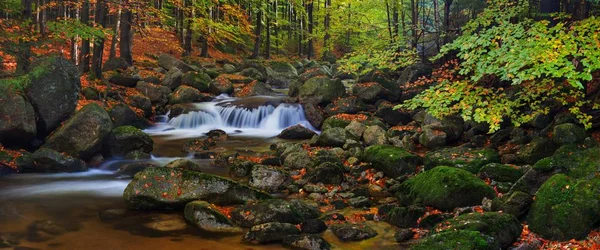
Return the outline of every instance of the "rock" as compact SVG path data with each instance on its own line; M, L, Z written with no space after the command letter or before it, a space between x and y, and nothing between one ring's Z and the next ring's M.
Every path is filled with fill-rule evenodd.
M342 97L333 101L333 103L328 104L325 108L325 112L330 116L338 114L356 114L363 111L367 111L367 106L359 99L353 96L348 97Z
M245 69L240 72L240 75L254 79L260 81L266 81L266 77L258 70L255 68L250 67Z
M159 216L155 216L151 217L151 221L147 223L143 224L143 227L154 231L161 232L171 232L182 231L187 228L187 224L184 218L179 215L161 214Z
M534 139L529 143L520 148L516 153L517 157L517 161L520 163L529 164L534 164L539 160L546 157L551 156L557 148L553 142L547 138L539 137Z
M223 70L228 74L232 74L236 72L236 69L234 65L230 64L224 64L223 66Z
M501 197L495 198L492 203L492 211L501 211L508 214L511 214L518 218L521 217L527 213L533 200L533 199L529 194L519 191L515 191L507 195Z
M373 238L379 234L369 226L364 224L359 224L343 223L341 224L332 224L330 227L331 231L342 241L361 241L366 239Z
M485 165L491 163L495 163L500 161L498 154L495 150L486 148L475 149L464 147L452 147L428 152L426 154L424 160L425 169L428 170L441 165L463 169L475 174Z
M556 145L577 144L582 143L586 137L586 133L584 129L572 123L565 123L555 126L553 129L552 136L552 140Z
M106 156L111 157L120 156L124 156L131 152L136 151L147 153L152 152L153 148L153 141L151 137L142 131L132 126L121 126L112 130L105 139L103 148L105 152Z
M303 84L305 82L309 79L315 77L319 76L330 77L332 76L330 72L326 69L323 67L314 67L316 68L311 68L306 70L299 75L298 79L299 83Z
M551 173L554 171L560 171L565 173L569 176L579 178L585 178L589 179L594 177L600 170L600 148L595 146L589 148L585 146L579 146L571 144L563 146L556 150L553 156L539 160L533 167L534 170L542 172Z
M506 182L515 183L519 178L523 176L525 172L522 169L515 166L501 164L499 163L489 163L482 167L479 172L478 176L483 179L489 178L490 179L499 182Z
M447 231L459 231L463 230L472 231L478 231L495 239L503 250L511 246L519 237L522 231L522 224L513 216L514 215L496 212L488 212L482 213L476 212L474 213L464 214L449 220L439 225L436 231L440 232Z
M113 84L126 87L135 87L138 82L143 80L142 79L139 75L138 75L132 72L115 72L109 77L108 81Z
M402 71L400 76L397 82L400 86L406 86L408 83L416 81L418 78L423 77L427 77L431 76L433 70L431 66L421 63L417 63L407 67Z
M287 168L294 169L299 169L306 168L312 166L312 161L311 159L305 151L300 151L302 152L297 152L291 153L285 157L285 159L283 162L283 166Z
M329 128L324 130L318 137L317 144L321 146L340 147L344 145L346 140L346 134L344 128L336 127L334 128Z
M372 204L371 200L367 197L361 196L357 197L351 198L348 200L348 204L353 207L358 208L367 208L372 206Z
M234 90L233 84L230 80L225 77L221 75L213 80L210 84L210 89L211 93L216 94L214 95L226 94L230 95L233 94Z
M135 163L131 163L123 165L115 172L115 174L122 177L133 178L137 173L149 168L161 167L151 163L137 162L133 162Z
M167 98L170 93L171 93L171 89L167 87L159 85L148 83L142 82L138 82L137 86L136 84L136 89L141 93L147 97L154 104L158 104L162 105L167 103Z
M41 148L35 152L32 156L33 161L31 166L27 168L21 169L24 172L41 172L45 173L66 172L78 172L87 171L87 165L82 160L61 154L53 150L45 148Z
M285 171L278 168L269 166L261 165L255 165L252 169L249 182L249 186L257 188L267 192L274 193L282 190L290 184L291 184L292 180L291 176Z
M531 231L538 234L546 239L564 241L571 239L582 239L586 237L594 225L599 222L600 204L600 178L595 178L588 180L580 180L574 179L562 174L558 174L553 176L544 183L537 192L535 199L529 212L527 220Z
M495 198L495 191L485 183L466 170L443 166L439 166L434 168L409 179L401 184L396 195L402 205L418 204L435 207L444 211L451 211L455 208L468 206L479 205L484 198Z
M342 84L340 80L333 80L327 77L314 77L305 82L299 89L299 97L302 102L308 102L313 101L318 103L325 104L330 103L337 98L344 96L346 92L344 85Z
M188 86L183 85L178 87L177 88L174 92L170 94L168 98L170 104L176 104L189 103L201 101L210 101L212 98L212 96L206 95L202 95L202 93L196 89Z
M300 224L301 231L302 233L317 234L322 232L326 230L327 226L324 221L323 221L319 219L308 219L310 220L306 220Z
M256 242L261 244L282 241L285 236L291 235L300 234L300 231L295 225L287 223L272 222L268 223L257 225L251 228L248 233L244 236L243 240L250 242Z
M363 140L367 146L376 145L380 145L387 144L388 141L386 135L386 131L382 128L379 126L367 126L363 134Z
M98 90L94 88L90 87L85 87L81 92L85 99L90 100L100 100L100 94Z
M185 218L187 221L199 227L203 231L219 233L238 233L242 232L242 229L233 225L231 221L224 215L220 212L212 207L208 202L202 201L194 201L186 204L184 212Z
M125 70L130 66L126 61L126 60L120 57L115 57L108 59L104 64L102 70L103 72L112 71L119 70L117 69Z
M433 126L427 125L423 127L423 132L420 134L419 139L419 143L425 147L429 149L436 149L442 147L446 145L447 138L447 134L443 131L439 129L434 128Z
M238 92L236 94L237 97L261 96L274 96L278 93L274 91L268 86L265 83L257 81L252 81L243 88Z
M31 223L28 227L28 231L33 232L41 232L49 234L55 236L63 235L67 233L68 231L66 228L50 220L39 220Z
M525 172L525 174L511 187L510 192L521 191L529 194L534 195L544 182L550 178L554 173L550 172L538 171L534 169L530 169Z
M230 165L229 170L229 175L236 178L249 176L253 166L257 164L256 163L248 161L234 161L234 163Z
M0 118L0 143L9 146L27 146L35 136L37 132L36 123L36 115L31 104L21 95L8 86L2 85L2 81L0 81Z
M197 69L192 66L187 64L180 60L168 54L161 54L158 59L158 65L166 70L170 70L175 67L175 68L179 69L182 73L186 73L190 71L198 71Z
M341 184L344 179L344 175L343 166L341 165L329 162L325 162L313 168L309 168L303 178L307 181L311 183L319 183L337 185Z
M390 101L395 101L399 99L402 93L402 91L399 84L389 79L386 74L379 70L374 70L364 75L359 78L359 82L363 83L366 82L375 82L381 85L386 90L380 92L381 98Z
M161 85L165 86L172 90L174 90L181 85L183 73L177 68L171 68L165 75L165 76L161 82Z
M271 86L275 88L287 88L291 83L297 79L298 73L296 69L290 64L286 62L277 62L273 61L269 63L269 67L265 67L266 79L267 77L266 83Z
M325 115L318 105L311 103L305 103L303 106L304 110L304 114L306 118L314 128L320 128L324 121L325 117Z
M149 98L145 96L136 94L137 95L130 96L130 105L133 107L140 109L144 112L144 117L151 117L153 114L152 104Z
M352 86L352 93L359 98L365 102L370 103L374 103L385 95L386 89L380 84L376 82L367 82L363 83L358 83Z
M126 204L130 207L136 209L169 209L182 207L189 202L196 200L204 200L211 203L223 205L238 204L242 204L251 200L262 200L271 198L268 194L258 191L225 178L213 175L178 169L166 168L148 168L136 174L125 190L124 197Z
M377 111L375 112L375 116L381 118L384 122L393 126L404 124L407 124L412 121L411 114L408 110L400 109L394 109L394 105L388 101L380 103L377 107Z
M394 239L399 243L407 241L413 238L415 233L410 229L402 228L401 228L397 230L394 235Z
M346 133L349 137L354 139L357 140L361 140L364 132L365 131L367 127L362 123L357 121L351 121L345 128Z
M425 215L426 209L422 207L416 206L409 206L407 207L398 207L394 208L387 213L386 220L389 224L402 228L411 228L419 226L419 219Z
M315 250L327 250L331 248L330 244L326 240L321 237L317 235L288 235L283 238L283 245L294 249Z
M398 147L387 145L375 145L367 148L363 154L363 161L371 164L376 169L384 172L388 176L394 178L404 175L415 173L417 167L421 162L421 158L410 153L404 149Z
M210 76L205 73L201 72L188 72L184 74L183 75L181 79L181 84L184 85L192 87L196 89L201 92L206 92L210 91L210 83L211 79Z
M274 222L297 224L310 219L317 219L321 214L317 207L300 200L293 200L289 201L277 199L272 199L253 204L246 205L234 209L231 214L231 219L236 224L246 228L265 223Z
M77 67L63 57L53 57L45 59L37 64L28 75L22 77L28 81L28 83L25 89L26 96L36 112L37 118L37 130L39 135L46 136L72 115L75 111L79 97L79 92L81 88L80 77Z
M498 243L494 238L476 231L461 230L457 231L447 231L429 236L421 240L410 249L417 250L446 249L459 249L484 250L501 249Z
M102 221L114 221L119 220L125 217L127 210L125 209L105 209L107 210L103 210L98 213L99 217Z
M169 168L176 168L181 169L198 172L201 172L201 166L192 161L187 159L177 159L166 164L164 167Z
M294 125L283 130L277 137L283 139L309 139L313 137L313 136L317 134L313 131L301 125Z
M112 123L108 114L102 107L95 103L92 103L85 106L72 117L68 120L49 137L43 147L66 153L77 158L88 159L101 150L103 139L109 134L112 129Z
M142 129L150 124L144 119L138 116L128 105L122 103L118 103L120 104L115 105L110 109L109 113L110 117L113 122L113 127L117 127L130 125Z

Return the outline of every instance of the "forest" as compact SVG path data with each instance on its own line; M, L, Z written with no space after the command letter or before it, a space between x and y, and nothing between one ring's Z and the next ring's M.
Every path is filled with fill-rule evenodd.
M0 249L417 249L600 249L600 0L0 0Z

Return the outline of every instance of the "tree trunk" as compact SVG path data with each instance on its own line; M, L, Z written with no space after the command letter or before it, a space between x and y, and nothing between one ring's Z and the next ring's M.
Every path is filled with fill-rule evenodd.
M191 31L193 12L189 9L193 9L189 6L191 6L190 0L186 0L185 3L188 9L184 13L187 14L187 19L185 31L184 46L184 56L190 56L192 53L192 29Z
M386 9L387 19L387 23L389 34L390 41L393 41L392 24L390 12L390 9L388 0L385 0Z
M121 15L122 9L121 5L122 1L120 0L119 0L119 4L118 11L116 15L116 17L113 28L113 35L112 39L110 52L109 56L109 60L116 57L116 52L119 34L119 30ZM127 3L127 2L128 1L124 2Z
M266 9L267 7L266 18L266 38L265 57L266 59L270 59L271 55L271 32L270 28L271 24L271 16L270 18L271 13L269 0L265 0L267 1Z
M132 34L132 30L133 14L131 10L127 7L122 14L119 29L120 27L120 42L119 40L120 57L124 59L130 66L133 65L132 48L132 41L133 43ZM128 3L128 0L125 1Z
M411 25L412 35L413 37L411 42L412 46L412 48L416 49L419 37L418 30L418 5L417 0L411 0L411 11L412 13L411 18L412 22Z
M328 43L329 38L330 40L330 35L329 33L331 18L330 12L331 0L325 0L325 12L326 12L324 20L324 33L325 31L324 40L324 48L327 52L329 50Z
M444 30L445 34L444 35L443 44L445 44L449 42L450 21L450 8L453 2L453 0L444 0Z
M313 18L313 10L314 6L313 1L311 1L307 4L308 20L308 34L309 38L308 43L308 47L307 56L309 60L314 57L313 34L314 19Z
M85 73L89 71L90 59L90 41L86 39L82 41L80 60L80 72ZM81 20L83 24L85 24L89 25L89 13L90 5L89 0L84 0L82 7L81 14Z
M102 79L102 68L103 58L104 42L104 38L100 37L96 37L94 43L93 53L92 58L92 77L95 78ZM102 28L105 27L106 19L106 5L104 0L97 0L96 6L95 17L95 22L97 26Z
M257 13L256 18L255 37L255 42L254 46L253 53L251 56L252 59L257 59L259 56L259 52L261 44L262 23L262 10L261 10Z

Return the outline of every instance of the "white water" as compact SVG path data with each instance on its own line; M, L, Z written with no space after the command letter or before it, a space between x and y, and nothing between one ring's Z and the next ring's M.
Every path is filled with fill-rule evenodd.
M166 121L163 117L158 119L155 127L146 130L145 132L154 135L166 135L173 139L197 137L213 129L219 129L223 130L229 134L240 135L262 138L272 137L277 135L286 128L295 125L299 124L312 130L317 130L305 119L304 110L300 104L289 104L287 103L275 104L265 97L264 104L253 107L247 107L244 103L244 99L226 98L221 97L214 102L199 103L194 105L195 110Z

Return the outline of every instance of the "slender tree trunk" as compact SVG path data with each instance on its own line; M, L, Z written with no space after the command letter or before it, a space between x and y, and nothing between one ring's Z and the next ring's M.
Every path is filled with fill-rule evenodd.
M104 38L100 37L96 37L94 43L92 59L92 77L102 79L102 68L103 58L104 42ZM105 27L106 19L106 5L104 0L97 0L96 6L95 19L95 23L100 27Z
M189 9L193 9L189 6L191 6L190 0L186 0L186 5L188 9L185 13L187 14L187 19L185 32L184 47L184 56L190 56L192 53L192 24L193 11Z
M119 25L120 33L120 42L119 40L120 57L124 59L130 66L133 65L132 48L132 41L133 43L132 34L132 30L133 14L129 6L123 10L125 11L121 14L120 27ZM125 0L125 3L128 4L130 0Z
M308 48L307 55L308 59L312 59L314 57L313 32L314 21L313 16L313 1L311 1L307 4L308 22L308 34L309 38L308 43Z
M418 0L411 0L411 9L412 13L411 20L412 20L411 27L413 37L411 42L412 46L412 48L416 49L419 37L418 30Z
M27 72L30 68L31 48L31 43L27 40L26 40L21 37L19 39L19 46L20 46L16 60L17 61L16 74L23 74ZM21 19L24 21L32 19L32 13L31 0L22 0L22 6Z
M261 10L257 13L256 18L255 37L255 42L254 46L253 53L251 56L252 59L257 59L259 56L259 52L261 44L262 23L261 18L262 20L262 10Z
M325 0L325 12L326 12L324 20L324 33L325 31L324 40L324 48L327 52L329 50L328 43L329 38L330 40L330 28L331 16L330 14L331 0Z
M270 59L271 55L271 16L270 18L271 13L269 0L266 0L267 4L266 20L266 38L265 57L266 59Z
M82 42L80 60L80 72L85 73L89 71L90 61L90 41L86 39L85 38ZM89 15L90 5L89 0L84 0L82 7L81 14L81 20L83 24L89 25Z
M79 53L77 41L78 40L78 36L75 36L71 41L71 61L76 65L78 65L78 55ZM76 16L75 17L78 21L80 17L79 9L74 8L72 11L72 12L76 13L72 16Z
M445 44L449 42L450 22L450 9L453 2L453 0L444 0L444 35L443 44Z
M116 57L116 52L119 34L119 29L121 16L122 10L121 4L122 2L123 1L119 0L119 5L114 24L113 29L113 35L111 43L111 47L109 56L109 60Z
M391 19L389 3L388 0L385 0L386 9L387 19L387 23L389 34L390 41L392 41L394 40L392 30L392 23Z

